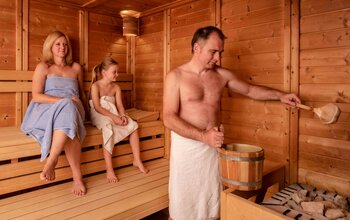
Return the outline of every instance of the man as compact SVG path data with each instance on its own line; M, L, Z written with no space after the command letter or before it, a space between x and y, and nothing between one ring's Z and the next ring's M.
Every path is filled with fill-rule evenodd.
M229 90L257 100L279 100L283 103L293 107L300 102L299 98L295 95L259 86L249 84L239 79L229 70L217 65L224 48L224 35L220 29L212 26L197 29L192 40L192 57L189 62L169 72L165 81L163 113L165 126L172 130L171 140L169 194L170 200L169 209L171 218L177 220L215 219L219 218L220 200L220 192L221 188L219 176L217 149L223 144L224 136L220 122L220 102L223 89L227 86Z

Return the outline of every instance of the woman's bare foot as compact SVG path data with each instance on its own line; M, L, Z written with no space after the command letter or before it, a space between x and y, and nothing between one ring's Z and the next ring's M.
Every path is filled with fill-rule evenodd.
M81 196L85 195L86 191L86 188L82 180L80 179L78 180L73 180L73 182L72 193L77 196Z
M41 180L52 181L55 179L55 167L57 163L57 159L55 160L50 160L48 159L41 174L40 173L40 178Z
M114 170L107 170L106 173L108 183L115 183L119 181L116 175L115 174Z
M141 172L146 174L150 171L148 169L144 167L143 163L141 161L139 162L134 161L133 164L136 168L137 166Z

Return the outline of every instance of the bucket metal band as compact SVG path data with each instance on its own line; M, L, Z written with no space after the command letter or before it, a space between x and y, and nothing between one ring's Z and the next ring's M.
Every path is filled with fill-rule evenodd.
M221 180L227 183L238 186L250 186L248 187L258 186L262 184L262 180L261 180L254 182L245 182L237 181L229 179L222 177L221 176Z
M220 157L224 158L228 160L235 161L248 161L246 162L253 161L260 161L264 160L264 156L249 158L234 156L230 156L222 154L220 154Z

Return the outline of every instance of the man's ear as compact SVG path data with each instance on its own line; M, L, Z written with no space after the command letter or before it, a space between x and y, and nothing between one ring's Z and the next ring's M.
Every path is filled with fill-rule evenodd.
M194 54L195 53L200 51L200 45L196 42L193 47Z

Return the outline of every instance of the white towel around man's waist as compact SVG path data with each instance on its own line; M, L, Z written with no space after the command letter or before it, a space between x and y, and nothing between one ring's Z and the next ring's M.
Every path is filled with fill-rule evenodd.
M94 108L92 100L89 100L91 121L93 125L102 130L103 142L103 146L108 152L112 154L114 145L122 140L133 132L138 128L138 124L129 117L128 118L128 124L125 126L116 125L110 118L99 113ZM115 103L115 97L109 96L102 96L100 99L100 105L107 110L114 114L119 115Z
M220 195L221 187L219 175L218 154L215 149L201 142L186 138L179 135L171 131L170 175L169 186L169 209L171 218L175 220L198 220L215 219L219 218L220 204Z

